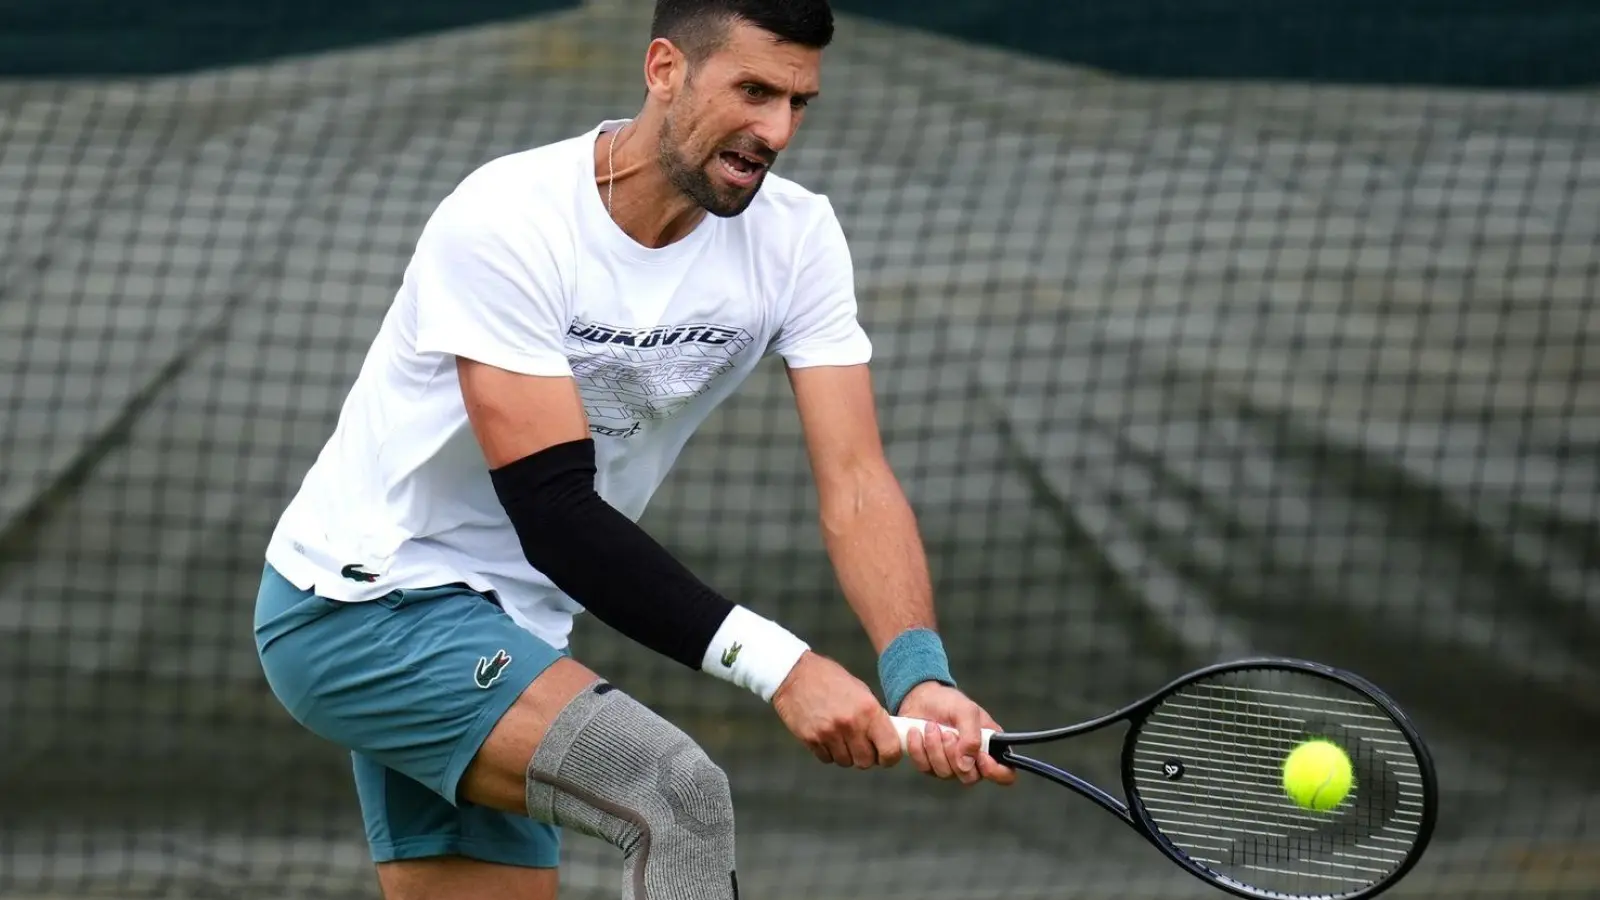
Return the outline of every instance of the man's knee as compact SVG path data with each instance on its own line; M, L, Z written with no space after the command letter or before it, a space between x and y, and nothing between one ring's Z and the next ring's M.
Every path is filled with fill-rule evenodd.
M608 683L598 679L574 697L549 726L527 769L527 811L531 817L603 839L623 850L625 862L624 895L629 900L734 900L735 826L728 776L686 733Z
M554 662L532 681L513 705L494 726L463 773L457 789L457 798L479 805L517 814L526 813L526 773L529 760L561 710L599 678L594 672L572 658L563 658Z

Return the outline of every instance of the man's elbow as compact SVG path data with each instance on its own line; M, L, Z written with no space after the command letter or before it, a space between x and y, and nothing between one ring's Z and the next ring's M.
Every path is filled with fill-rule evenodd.
M905 502L905 497L894 474L884 460L863 460L840 466L821 481L819 492L819 511L823 532L831 536L846 533L872 514Z

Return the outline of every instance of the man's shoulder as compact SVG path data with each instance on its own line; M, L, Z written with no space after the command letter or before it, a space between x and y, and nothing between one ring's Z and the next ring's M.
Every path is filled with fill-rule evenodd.
M463 179L462 184L502 186L514 184L571 184L571 172L580 162L586 135L578 135L554 142L504 153L483 162Z
M473 216L497 217L490 214L521 216L555 212L567 207L580 180L572 176L581 161L583 135L508 153L487 160L466 174L441 203L441 208L471 208Z
M820 216L833 216L833 209L829 197L792 179L769 172L764 180L756 202L752 204L749 211L762 215L786 217L809 221Z
M769 172L756 199L742 216L746 227L763 242L793 252L802 245L807 237L823 227L836 227L838 219L830 197L792 180Z

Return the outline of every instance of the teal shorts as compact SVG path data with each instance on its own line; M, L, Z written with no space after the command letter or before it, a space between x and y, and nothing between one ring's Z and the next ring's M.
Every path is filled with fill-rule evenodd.
M516 625L490 597L460 585L398 590L370 602L336 602L297 588L268 565L264 570L256 604L253 632L268 685L293 718L319 736L351 751L357 796L374 862L452 855L524 867L556 867L560 853L560 833L554 826L458 799L457 782L498 720L540 673L565 654Z

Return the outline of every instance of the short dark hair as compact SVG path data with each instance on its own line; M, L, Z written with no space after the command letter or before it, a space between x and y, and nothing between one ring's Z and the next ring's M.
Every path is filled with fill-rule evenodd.
M667 38L694 61L700 61L720 47L731 24L741 20L771 33L780 41L818 49L826 48L832 40L834 29L833 14L828 0L657 0L653 16L651 39Z

